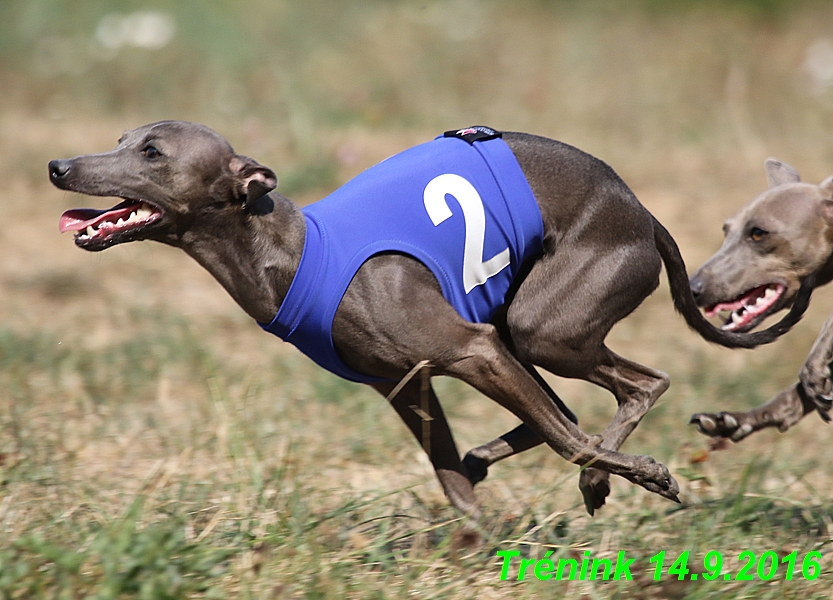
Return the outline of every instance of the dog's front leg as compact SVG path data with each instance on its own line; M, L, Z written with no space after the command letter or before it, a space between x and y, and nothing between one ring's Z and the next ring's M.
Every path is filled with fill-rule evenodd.
M423 383L421 375L419 373L390 399L391 404L428 455L445 494L456 508L473 519L479 519L480 510L475 497L473 487L461 463L458 451L444 413L429 382ZM396 386L396 383L381 382L371 385L384 396L388 397Z
M749 411L741 412L697 413L691 417L690 422L696 425L700 432L711 437L728 438L735 442L739 442L754 432L762 429L774 427L784 432L810 412L817 411L824 421L830 421L829 414L833 400L833 386L831 382L830 364L833 359L833 314L825 323L804 364L800 370L798 383L782 391L766 403Z
M542 444L543 440L526 425L522 424L505 434L487 443L472 449L464 456L463 463L472 484L476 484L486 478L489 465ZM548 395L558 408L570 421L577 425L578 419L532 365L524 364L526 370Z
M829 414L833 400L833 386L831 382L831 361L833 361L833 314L825 322L819 335L812 348L804 365L799 372L800 381L807 396L812 399L819 413L826 422L830 420Z
M728 438L735 442L739 442L754 432L762 429L775 427L784 432L808 414L817 409L815 402L804 393L801 382L782 391L766 403L749 411L741 412L697 413L691 417L690 423L695 424L699 431L705 435L717 438Z

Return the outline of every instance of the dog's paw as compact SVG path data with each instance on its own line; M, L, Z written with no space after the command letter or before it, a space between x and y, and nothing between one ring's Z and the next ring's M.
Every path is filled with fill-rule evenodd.
M749 423L742 423L739 416L726 412L722 412L717 414L709 413L698 413L692 416L689 423L695 425L700 433L711 437L728 438L735 442L739 442L754 431L753 426Z
M607 472L590 467L581 470L579 481L579 487L582 494L585 506L588 513L593 517L596 510L602 507L605 503L606 498L610 493L611 489L609 480L610 476Z
M636 470L632 477L626 477L631 481L650 491L675 502L680 503L678 496L680 490L679 486L666 467L649 456L640 456L643 465Z
M485 479L488 473L488 463L485 459L474 456L470 450L465 456L462 461L462 464L465 470L467 476L472 485L474 485Z
M831 382L829 365L817 365L809 360L800 370L799 377L802 386L807 396L812 399L819 413L825 421L830 421L829 414L833 405L833 382Z

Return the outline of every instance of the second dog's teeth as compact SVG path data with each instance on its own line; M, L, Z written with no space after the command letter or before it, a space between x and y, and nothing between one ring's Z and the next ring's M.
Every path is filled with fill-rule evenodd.
M733 323L735 324L739 324L742 320L742 319L741 315L737 312L733 312L731 318Z
M92 226L88 225L86 229L86 234L91 237L96 233L96 231Z
M770 287L768 287L765 292L764 297L764 298L769 299L776 295L776 292L774 288Z
M143 219L152 216L152 211L146 204L142 204L136 213L138 217Z

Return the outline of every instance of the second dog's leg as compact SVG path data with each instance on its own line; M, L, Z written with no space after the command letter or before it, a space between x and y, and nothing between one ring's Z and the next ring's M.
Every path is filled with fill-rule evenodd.
M728 438L735 442L739 442L755 431L767 428L775 427L784 432L808 414L817 409L815 401L804 393L800 382L780 392L766 403L749 411L741 412L697 413L691 417L690 423L695 424L700 432L711 437L720 438Z
M822 418L826 421L830 420L828 414L833 404L831 378L831 361L833 361L833 314L825 322L817 339L813 345L806 361L799 373L799 379L807 396L813 400Z
M828 421L832 402L831 393L830 365L833 358L833 314L826 321L805 362L799 373L800 382L782 391L766 403L749 411L741 412L697 413L691 417L690 423L695 424L700 432L711 437L728 438L735 442L739 442L755 431L767 428L775 427L784 432L810 412L818 411L823 420Z

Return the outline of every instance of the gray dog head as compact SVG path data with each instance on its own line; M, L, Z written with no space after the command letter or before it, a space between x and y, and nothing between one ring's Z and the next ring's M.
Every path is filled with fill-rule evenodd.
M691 277L691 288L699 304L710 317L724 310L729 312L723 326L725 330L744 332L753 329L769 315L791 305L803 280L827 262L833 252L833 175L818 185L802 183L796 169L771 157L764 163L769 189L759 195L723 224L725 239L720 250Z

